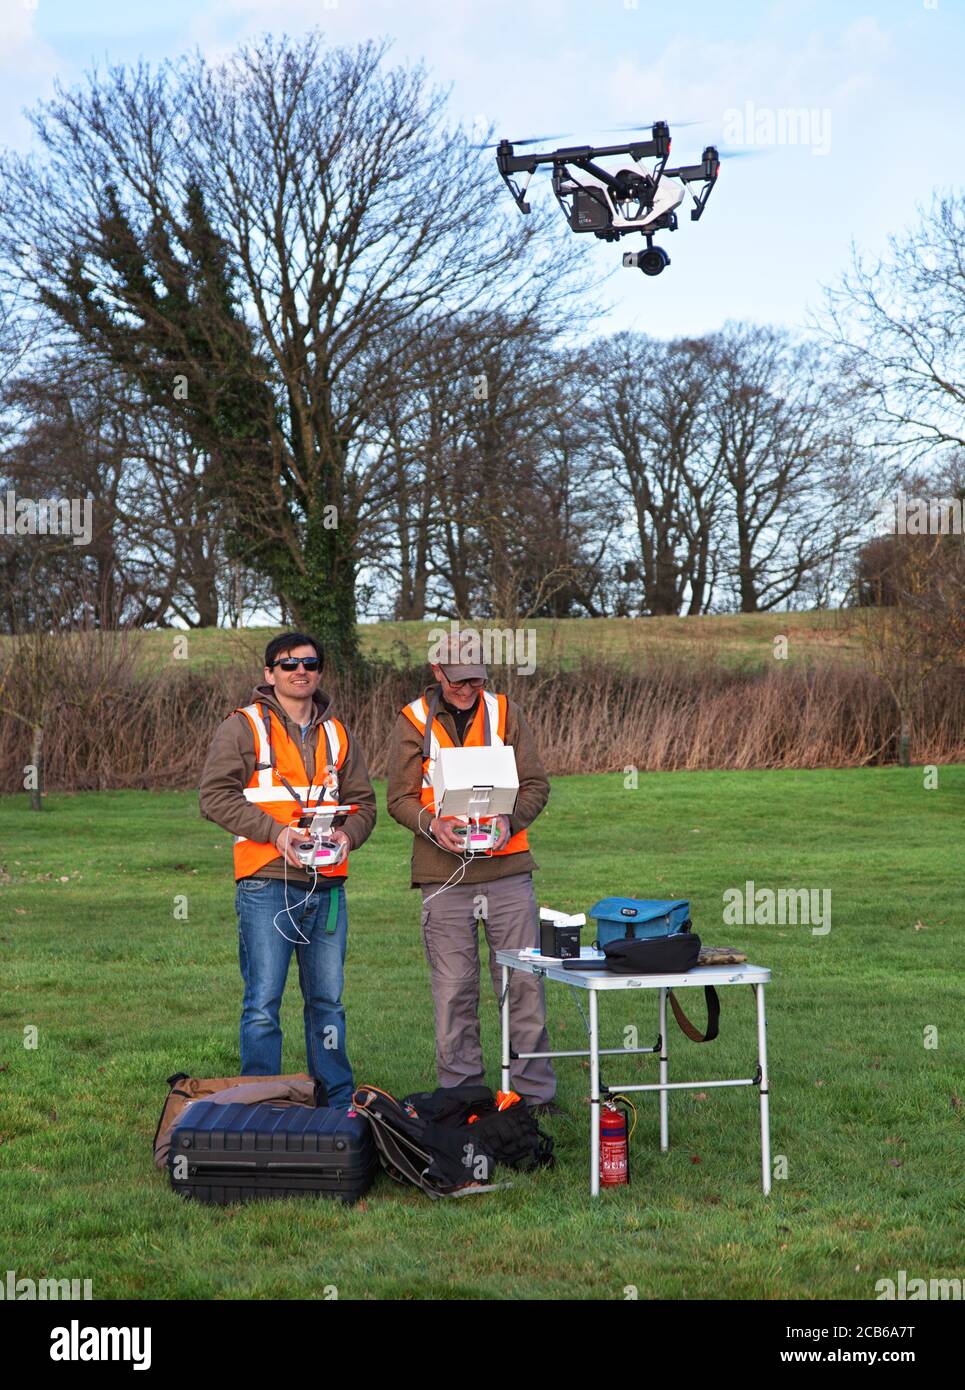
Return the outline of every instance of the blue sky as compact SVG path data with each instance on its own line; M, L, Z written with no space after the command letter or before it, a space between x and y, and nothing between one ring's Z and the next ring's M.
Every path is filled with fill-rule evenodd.
M93 62L157 61L197 46L214 58L265 30L298 34L318 25L337 43L389 36L398 60L424 58L437 82L450 86L453 116L515 138L547 131L569 133L575 142L598 139L611 125L664 118L705 123L675 132L673 160L696 160L705 142L764 148L760 157L726 161L703 220L660 237L674 263L658 280L618 268L604 288L610 328L637 328L661 336L712 330L731 317L803 327L827 284L847 268L852 240L871 253L914 220L915 207L961 179L960 133L965 127L961 74L965 25L961 0L880 0L875 4L805 0L723 5L701 0L654 3L644 0L506 0L166 0L162 3L108 0L0 0L0 143L24 147L29 137L20 109L49 94L55 78L72 85ZM622 248L583 237L584 250L594 274L618 264ZM533 195L552 199L547 179Z

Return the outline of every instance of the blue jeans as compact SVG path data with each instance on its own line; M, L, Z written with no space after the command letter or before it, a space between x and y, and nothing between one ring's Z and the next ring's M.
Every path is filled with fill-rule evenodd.
M240 1034L241 1075L279 1075L282 1069L282 1038L280 1006L293 950L297 956L302 996L308 1073L325 1081L331 1105L350 1105L354 1081L346 1050L344 1008L341 1001L348 925L344 886L327 882L306 896L307 888L272 879L239 879L236 890L240 964L244 987ZM325 931L332 892L339 896L335 932Z

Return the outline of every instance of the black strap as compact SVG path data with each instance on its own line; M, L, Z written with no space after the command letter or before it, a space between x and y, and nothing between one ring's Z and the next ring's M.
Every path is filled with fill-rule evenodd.
M717 991L711 986L704 986L704 992L708 1016L705 1034L700 1033L685 1015L672 990L668 991L668 998L677 1023L687 1037L698 1043L709 1042L718 1036L719 1028L720 1003Z
M428 703L428 715L424 733L423 748L423 760L430 758L431 749L432 727L438 708L441 697L441 687L437 685Z
M155 1133L151 1151L156 1150L158 1139L166 1110L168 1101L172 1095L177 1095L190 1100L191 1098L187 1092L177 1089L176 1083L190 1078L187 1073L176 1073L166 1079L169 1090L168 1095L165 1100Z
M306 814L306 807L287 779L278 771L271 736L271 712L263 702L259 706L266 731L266 736L269 752L269 762L267 766L275 771L282 783L299 807L301 813ZM312 787L309 786L309 800L311 800ZM265 764L258 764L257 768L263 768Z

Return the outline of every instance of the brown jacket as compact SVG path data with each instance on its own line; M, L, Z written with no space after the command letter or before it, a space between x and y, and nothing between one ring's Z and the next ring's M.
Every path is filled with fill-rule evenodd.
M412 886L444 882L451 877L459 862L457 857L438 846L419 831L419 812L423 812L422 825L427 828L429 818L420 801L422 777L422 736L405 714L400 712L392 736L388 758L387 808L392 817L414 833L412 860ZM515 811L510 820L513 833L528 827L536 818L548 800L550 788L532 733L519 708L513 701L507 701L505 743L514 749L519 780L519 793ZM488 881L533 870L538 867L529 850L516 853L469 859L462 882L469 883ZM455 743L460 745L452 715L440 704L438 718ZM427 702L437 687L433 684L423 692Z
M200 790L200 814L234 835L273 844L281 826L269 815L243 796L255 768L256 755L251 724L237 711L221 722L212 739L202 774ZM345 818L341 825L349 839L352 851L360 847L371 833L376 821L376 803L364 757L356 739L347 731L348 747L340 775L340 802L359 804L359 812ZM321 721L334 715L329 697L321 689L315 692L311 724L303 740L300 728L285 712L270 685L261 685L253 691L248 703L264 702L283 723L288 735L299 744L309 780L314 777L317 740ZM258 877L285 878L285 865L280 855L259 871ZM288 865L288 882L312 884L312 873Z

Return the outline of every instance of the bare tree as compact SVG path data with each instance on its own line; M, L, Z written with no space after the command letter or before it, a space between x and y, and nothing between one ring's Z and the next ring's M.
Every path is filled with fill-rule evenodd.
M710 344L705 340L678 340L667 343L631 333L594 345L595 406L599 445L616 485L628 496L633 527L636 533L643 592L643 611L649 614L678 614L686 598L691 613L704 613L711 599L715 540L722 483L721 458L710 429Z
M597 470L583 419L586 410L583 360L554 346L560 329L506 312L489 322L470 315L428 333L404 368L398 394L377 406L378 421L386 436L386 459L395 472L382 572L397 588L396 615L409 617L482 614L510 620L527 615L569 612L600 585L594 570L603 548L594 528L604 502L591 475Z
M503 198L488 196L497 178L492 161L443 124L443 94L428 89L423 69L385 68L385 45L326 50L317 33L300 42L266 38L214 68L199 56L160 68L113 69L40 108L33 119L45 159L6 158L0 191L0 250L21 278L90 349L130 373L160 402L167 382L168 408L220 470L239 558L268 577L299 621L310 624L344 661L355 655L356 582L368 527L377 524L392 487L381 443L368 428L374 402L397 387L391 335L418 335L430 309L437 322L471 307L479 318L494 315L509 295L521 310L551 316L578 291L573 272L580 251L545 216L519 217ZM189 384L184 401L170 398L175 373Z
M235 628L242 628L258 617L263 622L266 616L279 625L284 625L277 598L266 579L225 554L222 549L219 553L217 580L219 599L219 611L224 622Z
M821 328L846 355L854 407L861 404L869 414L875 447L898 457L905 465L946 446L965 447L965 232L965 194L935 195L930 210L919 209L919 222L910 232L889 238L887 254L876 259L854 252L852 270L827 292Z
M86 361L77 351L57 360L48 355L33 362L28 373L8 382L3 398L14 426L9 446L0 452L0 470L17 493L34 498L57 496L80 501L91 510L92 534L81 548L68 536L10 537L20 561L9 573L5 603L19 609L23 621L53 621L54 611L80 619L85 605L94 604L89 618L96 626L146 626L177 617L190 627L218 624L219 508L205 486L203 462L193 455L190 443L163 412L152 411L119 376Z
M82 620L84 614L97 625L119 623L139 584L123 555L118 500L124 473L123 418L114 414L98 390L99 382L76 361L40 364L32 375L9 379L3 396L14 426L0 460L5 485L38 510L37 522L43 521L42 533L7 536L4 546L10 561L3 583L8 630ZM91 534L79 543L59 526L48 531L39 511L45 501L79 503L90 510Z
M36 330L35 326L24 311L23 299L16 284L0 283L0 393L4 392L8 381L17 374L32 345Z
M449 540L449 557L462 554L462 531L453 531L447 501L454 453L460 434L465 400L472 393L471 364L466 337L458 325L428 327L396 355L399 389L376 400L368 425L383 440L388 497L382 517L384 526L378 541L379 559L371 568L393 592L392 617L421 620L429 613L450 612L453 592L445 578L446 562L442 557L445 539ZM467 568L456 561L457 584ZM468 606L468 592L455 601Z
M898 718L899 761L906 767L910 760L911 737L923 689L934 672L944 669L958 670L965 677L965 536L949 524L913 533L899 531L875 538L862 547L857 559L853 593L857 628L870 665L887 686L895 702ZM912 475L909 481L919 497L942 497L957 503L959 517L965 509L965 465L960 454L940 470Z
M754 325L729 325L712 339L710 363L714 381L709 416L725 483L720 511L724 532L721 567L743 613L779 608L801 594L815 574L842 563L847 548L869 524L874 489L872 464L851 419L849 392L835 360L811 343L795 341L782 330Z
M555 372L556 396L540 426L538 464L532 471L527 495L519 499L519 509L526 522L524 537L526 563L520 568L525 582L519 605L529 616L605 616L608 601L607 572L613 562L610 557L624 519L622 502L605 472L601 471L596 433L590 415L592 408L592 381L585 350L558 354Z

